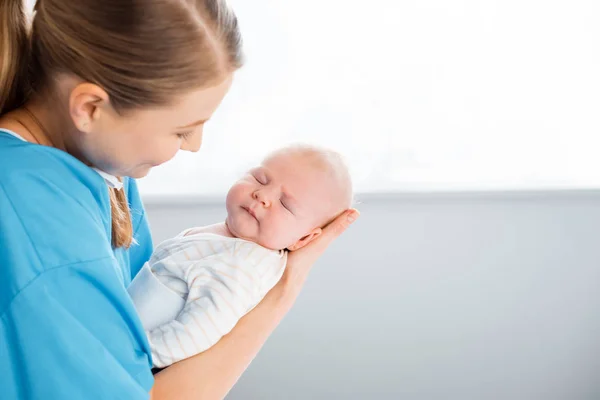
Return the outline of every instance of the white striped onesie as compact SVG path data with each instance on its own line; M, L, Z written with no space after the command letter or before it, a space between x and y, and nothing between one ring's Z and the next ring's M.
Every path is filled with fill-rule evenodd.
M287 260L287 252L270 250L250 241L226 237L211 233L193 233L185 235L192 230L186 230L174 238L165 241L158 246L149 261L135 278L128 289L140 316L150 342L154 366L162 368L204 351L214 345L236 325L240 318L257 305L282 276Z

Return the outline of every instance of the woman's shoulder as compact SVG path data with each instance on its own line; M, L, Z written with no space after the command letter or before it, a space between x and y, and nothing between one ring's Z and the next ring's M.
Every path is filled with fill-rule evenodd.
M19 275L26 279L52 268L63 265L113 256L110 244L110 205L105 183L96 172L62 151L7 138L0 133L0 241L0 264L10 266L4 272L20 270Z
M75 193L80 189L86 188L90 190L102 190L104 182L102 177L90 168L66 152L53 148L25 142L0 131L0 182L6 187L12 188L26 184L32 184L35 190L37 185L42 190L50 185L56 185L66 188L70 188L69 192Z
M0 197L11 203L13 209L20 215L24 215L37 209L46 214L52 214L56 217L64 218L63 214L74 214L84 212L96 219L101 219L110 215L110 204L104 180L98 173L67 153L57 149L25 142L0 134Z

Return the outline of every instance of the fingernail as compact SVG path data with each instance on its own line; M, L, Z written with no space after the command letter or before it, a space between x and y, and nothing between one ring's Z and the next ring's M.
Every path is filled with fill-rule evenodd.
M350 223L353 223L357 218L359 214L357 211L353 211L349 213L347 218Z

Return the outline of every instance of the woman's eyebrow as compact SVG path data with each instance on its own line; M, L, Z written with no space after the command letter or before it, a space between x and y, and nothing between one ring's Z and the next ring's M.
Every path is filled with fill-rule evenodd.
M202 119L185 126L177 127L177 129L183 129L190 128L196 126L197 126L204 123L208 121L208 119Z

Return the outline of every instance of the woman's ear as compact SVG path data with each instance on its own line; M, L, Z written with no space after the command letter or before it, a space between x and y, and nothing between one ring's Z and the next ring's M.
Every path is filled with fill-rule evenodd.
M292 245L287 247L289 251L295 251L300 249L304 247L315 239L319 236L320 236L322 232L322 228L315 228L315 229Z
M110 107L109 96L107 92L96 84L88 83L81 83L74 88L71 92L69 100L69 111L73 122L76 128L81 132L88 133L92 131L94 123L97 123L103 110L105 110Z

